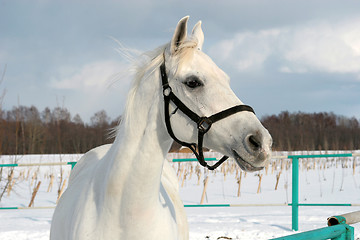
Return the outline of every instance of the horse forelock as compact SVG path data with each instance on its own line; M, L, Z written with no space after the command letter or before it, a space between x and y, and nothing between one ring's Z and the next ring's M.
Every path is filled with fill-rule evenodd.
M177 51L174 56L176 57L176 63L175 61L176 69L181 69L183 65L189 62L193 57L195 50L197 50L198 42L196 38L190 38L185 41L178 47Z

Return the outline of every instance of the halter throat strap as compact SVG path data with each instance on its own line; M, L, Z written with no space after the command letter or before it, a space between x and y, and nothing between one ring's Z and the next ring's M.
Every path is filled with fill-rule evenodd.
M207 164L204 158L203 151L203 140L204 136L210 129L213 123L228 117L234 114L242 111L246 111L251 112L255 114L254 110L250 106L246 105L237 105L212 115L209 117L203 116L201 117L186 106L173 92L169 84L167 75L166 71L165 58L164 61L160 67L160 71L161 75L162 83L165 108L165 123L169 134L175 141L183 146L188 147L195 155L199 163L204 167L208 168L209 170L213 170L220 166L224 161L228 159L228 156L223 156L218 162L211 166ZM170 111L169 113L170 102L172 102L177 106L175 112L179 109L188 117L197 124L198 134L198 143L189 143L179 140L175 135L172 129L170 119ZM198 146L198 151L196 150L196 146Z

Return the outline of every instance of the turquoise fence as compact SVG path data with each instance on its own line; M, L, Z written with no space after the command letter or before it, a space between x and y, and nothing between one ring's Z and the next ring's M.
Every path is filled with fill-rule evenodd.
M354 240L354 228L348 225L360 222L360 211L355 211L357 212L352 212L338 216L332 216L327 219L327 223L328 227L321 228L313 230L282 237L278 238L270 239L273 240L324 240L328 239L335 240Z
M343 203L338 204L326 203L322 204L316 203L299 203L299 159L310 158L326 158L333 157L331 158L338 157L353 157L360 156L360 154L348 153L342 154L328 154L306 155L290 155L281 157L284 159L292 159L292 203L286 204L274 204L277 206L283 205L292 207L292 230L298 231L299 219L298 213L300 206L360 206L359 204ZM251 206L247 204L241 205L243 204L207 204L205 205L185 205L185 207L234 207ZM173 162L184 162L197 161L194 157L189 159L173 159ZM213 161L217 158L205 159L208 161ZM263 204L253 205L256 206L267 206L267 204L261 205Z
M195 162L198 160L195 158L181 158L177 159L172 159L172 162ZM205 161L215 161L218 159L214 158L205 158Z
M22 167L39 166L50 166L65 165L69 165L73 166L71 168L73 169L77 162L56 162L52 163L29 163L11 164L0 164L0 167Z
M354 228L346 224L341 224L333 226L327 227L326 227L309 231L301 233L291 235L278 238L270 239L273 240L324 240L328 239L339 240L354 240Z
M186 207L236 207L259 206L292 206L292 230L298 231L298 226L299 224L298 217L299 219L298 212L300 206L360 206L360 204L343 203L339 204L323 203L325 204L311 203L299 203L299 159L310 158L318 158L341 157L353 157L360 156L360 153L346 153L342 154L329 154L307 155L295 155L283 156L280 158L287 159L292 159L292 203L286 204L205 204L183 205ZM65 165L71 165L73 169L74 165L75 167L76 162L64 162L60 163L36 163L14 164L0 164L0 167L15 167L38 166ZM180 159L173 159L172 162L192 162L197 161L196 158L184 158ZM5 209L28 209L24 207L2 207L0 210ZM205 161L216 161L216 158L206 158ZM277 158L276 156L273 158Z
M292 204L291 202L292 210L292 230L297 231L298 231L298 214L299 206L353 206L356 204L317 204L313 203L303 204L299 203L299 159L310 158L318 158L341 157L351 157L360 156L360 154L346 153L342 154L330 154L308 155L290 155L286 157L292 160Z

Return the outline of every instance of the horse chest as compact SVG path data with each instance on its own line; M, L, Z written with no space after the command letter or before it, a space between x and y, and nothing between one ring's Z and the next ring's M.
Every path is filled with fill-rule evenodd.
M122 239L155 239L153 240L164 239L169 240L173 239L177 239L177 228L175 220L172 217L170 212L165 210L165 209L153 207L153 208L139 212L135 212L131 215L127 216L123 216L126 224L122 225L121 227L124 238Z
M128 201L131 199L123 199L123 201L117 201L109 199L104 199L102 210L98 212L100 204L88 200L83 203L82 213L78 215L83 217L79 221L75 231L78 236L87 236L91 237L86 239L135 239L133 240L154 239L159 240L164 239L168 240L179 239L178 234L178 230L175 211L172 202L165 191L162 191L157 200L149 201L145 204L134 201ZM73 239L83 239L77 237ZM95 195L94 193L89 195Z

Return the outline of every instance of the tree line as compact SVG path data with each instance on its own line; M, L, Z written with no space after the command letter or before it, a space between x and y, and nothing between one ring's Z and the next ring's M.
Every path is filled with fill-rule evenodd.
M67 109L62 107L56 107L53 109L46 108L41 112L34 106L28 107L24 106L20 106L8 111L0 111L0 154L46 154L69 153L83 153L97 146L111 142L109 131L115 127L118 123L119 119L111 120L105 111L96 112L91 118L89 124L84 123L80 116L77 113L73 118Z
M302 113L304 112L291 113L284 111L277 115L266 116L262 118L262 122L272 135L274 141L273 145L273 149L282 151L311 150L355 150L360 149L360 128L359 121L354 117L348 117L336 115L332 113L323 112L319 113Z
M72 117L70 113L66 108L60 107L55 107L54 109L46 108L41 112L35 107L19 106L7 111L0 110L0 154L36 154L83 153L97 146L114 141L110 137L110 131L117 126L121 118L111 119L104 110L96 112L91 118L89 123L84 123L78 114ZM350 118L336 115L333 113L301 113L303 112L291 113L286 111L276 115L264 116L261 120L265 127L268 129L274 140L273 149L281 151L308 150L351 150L360 149L360 128L359 121L355 118ZM172 149L177 149L174 145Z

